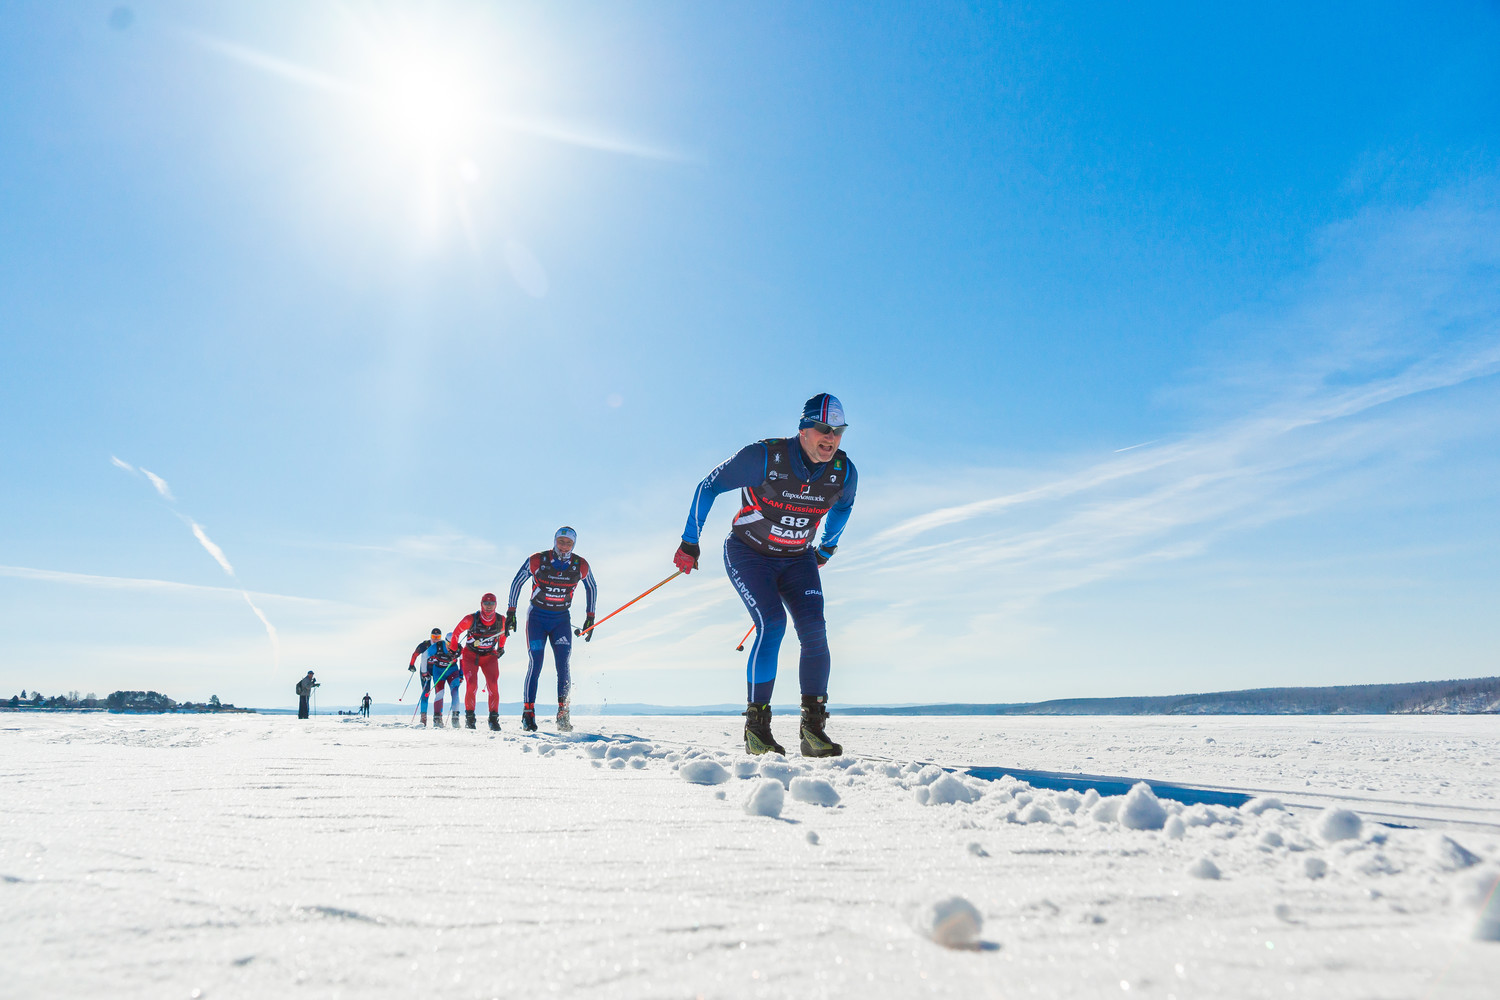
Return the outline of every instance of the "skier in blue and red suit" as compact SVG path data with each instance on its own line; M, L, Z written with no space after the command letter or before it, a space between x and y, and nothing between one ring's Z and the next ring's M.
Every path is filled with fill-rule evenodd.
M685 574L698 567L700 533L716 496L733 489L741 490L741 505L724 545L724 562L729 576L754 621L756 634L747 667L746 749L749 754L786 753L772 735L770 701L777 671L777 660L789 609L801 644L800 679L802 702L800 741L803 756L839 756L843 749L825 734L830 666L820 569L834 553L853 506L857 483L856 470L839 445L847 423L839 399L824 392L805 402L797 438L771 438L747 446L712 471L697 487L674 563ZM813 543L822 522L821 543Z
M569 665L572 635L570 608L574 592L580 581L585 588L587 608L583 626L585 642L592 641L597 599L597 586L588 562L572 551L577 541L574 529L564 526L556 531L552 550L533 554L522 564L511 584L506 619L507 636L518 628L516 612L521 588L528 578L534 581L526 624L529 664L523 688L522 726L527 731L536 731L535 700L546 647L551 642L557 677L558 705L556 724L559 731L571 731L569 700L571 682Z
M462 675L456 650L451 644L451 633L445 638L440 628L433 628L429 639L417 644L410 662L408 670L417 671L420 663L422 687L419 705L422 725L426 726L430 691L435 686L433 726L440 729L443 725L444 684L449 687L453 709L452 726L459 726L459 707L458 690Z
M481 598L480 609L464 617L453 630L449 648L457 651L459 637L465 637L460 661L465 685L465 726L470 729L476 728L475 713L478 676L482 670L488 693L488 723L490 731L498 731L498 659L503 656L507 635L504 618L497 613L497 599L493 593L486 593Z

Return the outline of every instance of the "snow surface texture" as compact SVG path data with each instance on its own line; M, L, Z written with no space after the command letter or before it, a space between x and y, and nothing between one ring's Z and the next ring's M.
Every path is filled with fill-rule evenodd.
M0 714L0 995L16 996L221 997L763 996L1146 997L1492 997L1500 975L1500 746L1494 718L832 719L833 735L863 758L745 760L736 718L581 718L574 734L434 730L337 718ZM1125 796L1039 788L1008 778L987 782L929 766L930 761L1079 772L1234 788L1259 797L1242 808L1183 804L1135 786ZM761 795L778 800L772 814L745 808Z

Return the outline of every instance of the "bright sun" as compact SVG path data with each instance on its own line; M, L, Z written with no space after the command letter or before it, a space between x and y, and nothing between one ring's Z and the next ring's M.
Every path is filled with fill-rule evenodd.
M480 124L474 89L455 67L428 53L407 53L400 57L382 61L372 88L372 109L380 127L392 140L411 152L426 155L454 155L472 141Z

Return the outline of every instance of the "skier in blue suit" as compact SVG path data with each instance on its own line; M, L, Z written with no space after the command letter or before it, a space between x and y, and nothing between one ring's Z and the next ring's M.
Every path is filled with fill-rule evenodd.
M772 735L770 701L776 676L778 654L789 610L801 644L800 677L802 704L800 743L803 756L839 756L843 749L825 734L830 666L820 569L834 553L851 512L857 485L857 472L839 445L847 424L840 400L825 392L806 401L796 438L771 438L748 445L711 472L697 487L674 564L686 574L698 567L701 530L717 495L735 489L741 490L741 504L724 545L724 563L729 576L755 623L756 635L747 666L746 750L749 754L786 753ZM821 522L821 542L813 543Z
M526 624L529 663L523 690L522 727L527 731L536 731L535 702L546 646L551 643L557 677L558 705L556 724L559 731L571 731L569 700L571 686L570 663L572 632L570 609L574 591L581 581L585 589L587 605L583 628L586 641L592 641L597 599L597 585L588 562L573 552L577 534L570 526L557 529L552 550L532 554L522 565L512 582L506 617L506 635L513 633L517 627L516 609L522 585L530 578L534 582Z

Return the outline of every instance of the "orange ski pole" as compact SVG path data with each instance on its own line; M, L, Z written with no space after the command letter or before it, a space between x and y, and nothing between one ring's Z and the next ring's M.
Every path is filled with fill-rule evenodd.
M587 629L575 629L575 636L581 636L591 631L599 625L623 611L672 580L681 575L683 571L679 570L668 577L596 622Z
M753 623L751 627L747 632L740 642L737 647L737 651L743 651L745 643L756 628L756 627Z

